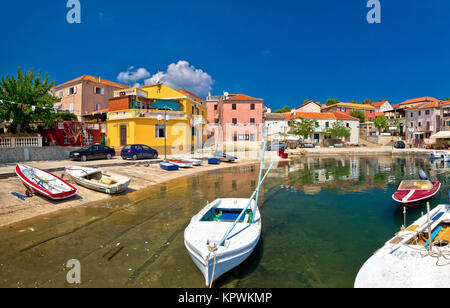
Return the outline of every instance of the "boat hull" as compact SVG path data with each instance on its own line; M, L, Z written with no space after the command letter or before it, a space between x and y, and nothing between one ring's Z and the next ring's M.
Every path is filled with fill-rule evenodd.
M179 170L179 166L174 164L165 162L162 162L159 164L161 169L168 171L174 171Z
M178 160L174 159L172 160L168 160L169 163L176 165L180 168L192 168L194 163L183 160Z
M34 192L53 200L61 200L69 198L75 195L78 190L70 184L58 177L44 170L27 166L21 164L17 164L15 170L16 174L26 187ZM56 184L64 188L65 190L58 192L53 192L48 189L44 187L44 183L40 185L34 181L30 176L26 175L26 170L31 169L41 177L45 177L51 180Z
M440 191L441 183L437 181L432 181L433 187L431 190L397 190L392 197L396 201L405 205L414 206L418 204L422 201L424 201L433 197Z
M77 167L80 169L75 170L71 170L71 168L65 169L71 177L78 185L100 192L108 194L119 194L127 190L130 183L132 179L117 174L106 172L101 171L93 168L85 168ZM96 183L86 178L81 176L81 174L76 174L78 170L85 170L86 174L90 172L91 174L98 173L102 173L103 176L107 176L116 181L118 184L110 185L103 185L99 183Z

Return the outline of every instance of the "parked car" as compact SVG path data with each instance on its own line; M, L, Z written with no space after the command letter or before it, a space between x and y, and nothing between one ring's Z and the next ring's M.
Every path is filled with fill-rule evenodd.
M115 150L107 146L99 144L94 144L96 145L91 145L85 146L78 150L72 151L69 155L71 159L85 161L95 159L111 159L114 155L115 157Z
M406 148L406 144L402 141L396 141L393 146L394 146L394 148L400 149L404 149Z
M311 143L306 143L300 140L299 141L299 147L302 148L315 148L315 144Z
M272 142L267 144L267 150L270 151L274 150L275 151L281 149L285 149L285 144L282 142Z
M123 148L121 152L121 156L124 160L127 159L131 159L135 160L140 159L154 159L158 158L158 151L146 145L138 144L134 144L132 145L128 145Z

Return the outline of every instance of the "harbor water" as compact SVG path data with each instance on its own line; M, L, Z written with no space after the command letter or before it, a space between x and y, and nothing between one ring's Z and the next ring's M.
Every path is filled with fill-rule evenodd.
M218 198L235 197L248 198L256 187L259 166L251 165L206 172L103 201L37 218L0 229L0 287L204 287L204 278L191 260L184 246L183 233L191 218L210 201ZM264 184L260 206L263 227L261 239L253 254L242 264L219 279L213 287L261 288L266 287L311 288L352 287L358 270L368 258L400 229L404 222L403 208L391 198L402 179L416 179L421 168L431 177L442 182L442 189L430 202L432 207L447 201L447 178L450 173L442 162L431 163L424 157L381 157L303 158L280 164L272 171ZM67 283L67 261L77 259L81 266L81 285L74 285ZM427 210L424 203L406 211L406 224L411 223Z

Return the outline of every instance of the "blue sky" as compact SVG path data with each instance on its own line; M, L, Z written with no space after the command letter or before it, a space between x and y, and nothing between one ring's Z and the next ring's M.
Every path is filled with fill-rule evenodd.
M166 73L169 65L183 60L189 63L188 68L202 70L197 77L208 75L213 80L212 93L219 94L224 90L234 93L242 93L265 99L266 104L274 109L287 105L298 106L307 98L326 102L327 98L336 98L342 101L370 99L375 100L388 99L393 103L419 96L450 97L450 29L448 22L450 15L450 2L446 0L421 1L417 0L381 0L381 24L369 24L366 20L367 13L366 0L279 0L149 1L125 1L81 0L81 24L69 24L66 20L66 0L52 1L23 1L1 3L0 22L3 30L0 52L0 75L15 73L18 66L25 68L41 68L59 83L87 74L115 81L120 73L144 68L151 77L159 71Z

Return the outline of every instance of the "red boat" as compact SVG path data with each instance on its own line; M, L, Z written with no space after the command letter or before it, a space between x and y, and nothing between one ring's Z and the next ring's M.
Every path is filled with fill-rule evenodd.
M65 181L58 177L46 171L39 169L20 164L17 164L15 169L16 173L27 189L26 195L28 196L34 193L38 193L51 199L56 200L65 199L73 196L77 193L77 189Z
M421 201L431 198L439 192L441 185L440 181L419 180L410 180L406 181L402 181L397 191L393 194L393 199L398 202L407 205L414 205Z

